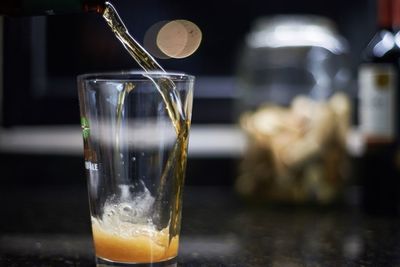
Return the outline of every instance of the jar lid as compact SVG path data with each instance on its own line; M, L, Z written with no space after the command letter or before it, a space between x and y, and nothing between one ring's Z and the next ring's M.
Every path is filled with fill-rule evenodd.
M251 48L263 48L298 47L320 47L326 49L335 54L341 54L347 52L348 48L347 41L338 34L334 23L327 18L313 15L279 15L277 16L260 18L254 23L252 31L247 37L247 45Z

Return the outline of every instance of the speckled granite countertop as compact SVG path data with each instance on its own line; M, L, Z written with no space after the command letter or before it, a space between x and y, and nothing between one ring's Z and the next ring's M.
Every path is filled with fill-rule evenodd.
M189 187L185 190L181 242L178 266L281 266L287 267L308 266L400 266L400 222L399 218L364 216L355 208L342 208L328 209L276 207L263 208L247 206L238 201L228 188ZM15 189L4 187L0 189L1 209L0 232L0 266L95 266L91 241L88 208L85 188L71 187Z

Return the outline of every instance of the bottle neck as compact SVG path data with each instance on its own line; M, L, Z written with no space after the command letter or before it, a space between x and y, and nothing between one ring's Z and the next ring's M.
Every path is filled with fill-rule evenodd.
M104 1L88 1L84 3L82 7L84 12L89 12L101 14L103 13L105 8Z
M23 16L42 15L65 14L69 14L86 12L90 12L103 13L105 0L0 0L5 2L0 3L0 15L10 15Z
M392 1L390 0L378 0L378 4L377 8L378 12L378 24L379 28L390 29L392 28Z
M399 31L400 29L400 0L391 0L393 1L392 10L392 28L397 31Z

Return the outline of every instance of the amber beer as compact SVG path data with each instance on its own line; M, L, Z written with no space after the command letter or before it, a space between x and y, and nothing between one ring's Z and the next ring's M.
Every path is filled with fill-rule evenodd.
M99 223L95 222L92 225L94 244L97 256L106 260L118 262L141 263L150 263L166 261L176 257L178 253L179 235L172 238L171 242L169 242L169 236L167 228L161 231L158 231L146 225L132 225L130 230L125 229L125 234L118 234L101 227ZM132 231L136 233L136 234L128 236L126 234Z

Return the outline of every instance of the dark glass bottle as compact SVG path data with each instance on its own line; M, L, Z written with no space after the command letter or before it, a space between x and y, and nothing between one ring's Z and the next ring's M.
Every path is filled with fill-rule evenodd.
M397 30L400 25L399 12L395 10L395 6L399 4L400 0L378 0L378 30L368 45L363 55L363 62L359 67L360 127L365 143L365 151L363 156L361 174L363 189L363 206L367 212L378 214L399 214L400 188L400 174L399 167L400 163L399 142L399 117L399 99L400 95L399 64L400 54L399 43L396 39Z
M104 6L104 0L2 0L0 3L0 15L21 16L43 15L64 14L87 12L93 12L102 13Z

